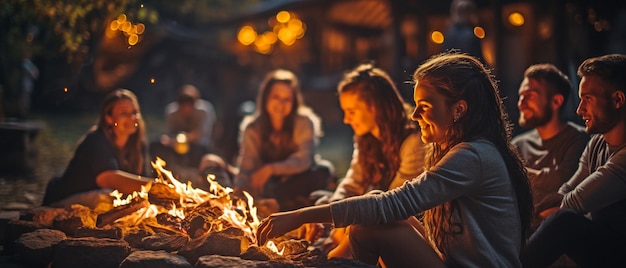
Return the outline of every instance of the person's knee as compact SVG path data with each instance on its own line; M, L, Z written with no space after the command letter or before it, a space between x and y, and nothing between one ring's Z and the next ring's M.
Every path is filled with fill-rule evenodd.
M586 219L583 215L576 211L572 209L561 209L546 219L545 222L547 224L561 226L571 226L572 223L579 222Z

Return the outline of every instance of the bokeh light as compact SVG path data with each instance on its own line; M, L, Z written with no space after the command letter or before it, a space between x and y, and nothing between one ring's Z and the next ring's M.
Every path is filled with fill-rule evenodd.
M517 12L512 12L514 13L509 14L508 19L509 23L514 26L518 27L524 25L525 21L525 19L523 15L521 13Z
M241 27L237 35L237 40L242 44L247 46L252 45L254 51L263 54L270 54L279 39L283 45L292 46L297 40L303 38L306 31L306 24L294 14L287 11L280 11L274 16L270 17L267 21L268 26L270 30L263 32L255 30L253 26L247 25Z
M277 13L276 18L278 22L282 23L286 23L290 20L291 16L289 12L285 11L281 11Z
M478 26L477 26L475 27L474 28L474 35L479 38L482 39L485 37L485 31L482 27Z
M129 35L128 39L128 43L131 45L136 45L139 40L139 39L138 35L134 34L130 34L132 35Z
M442 44L444 41L444 34L442 32L438 31L433 31L431 34L431 39L434 43L438 44Z
M131 46L138 44L141 39L140 37L145 31L145 26L143 23L139 23L135 24L128 20L127 16L124 14L120 14L115 20L111 21L109 27L105 29L105 36L109 38L113 38L117 36L117 32L120 31L127 37L127 43ZM141 9L142 11L145 9Z
M255 42L257 35L256 31L250 26L243 26L240 30L237 36L238 39L241 44L245 45L249 45Z

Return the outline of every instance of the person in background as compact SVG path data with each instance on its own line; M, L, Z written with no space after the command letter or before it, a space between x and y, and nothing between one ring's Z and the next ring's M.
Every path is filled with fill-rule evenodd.
M94 209L102 205L112 205L112 200L108 193L114 190L127 194L141 190L141 186L155 179L147 157L147 149L145 125L141 115L139 104L134 93L126 89L117 89L106 96L96 125L91 128L79 141L74 154L62 176L54 178L48 183L43 201L43 206L60 207L68 207L73 204L80 204Z
M209 185L197 170L203 156L211 152L213 127L216 121L216 114L213 106L209 101L202 99L198 90L194 85L186 84L179 89L177 100L167 105L165 109L165 118L166 134L161 136L159 142L154 142L150 144L150 154L152 158L158 157L162 159L167 163L166 168L172 171L179 180L184 181L191 181L194 186L206 189Z
M334 191L322 196L317 200L316 204L323 204L343 199L348 197L362 195L374 190L383 191L399 187L405 182L414 178L423 172L424 166L425 147L421 140L419 132L414 122L409 119L408 112L410 107L405 103L393 82L386 72L369 64L362 64L345 74L338 86L339 100L341 107L344 112L344 123L350 125L354 131L355 139L354 149L350 167L345 176ZM326 250L334 249L328 253L328 258L336 257L349 258L350 254L346 228L333 228L326 243Z
M611 54L585 60L578 68L578 74L581 78L578 94L581 99L576 112L584 119L586 132L592 135L580 159L577 171L559 190L543 200L537 207L545 217L549 215L530 238L527 246L522 253L521 259L525 267L547 267L564 254L582 267L622 267L626 261L624 254L626 250L626 75L626 54Z
M186 133L188 143L202 146L205 150L209 151L212 147L212 140L213 128L216 121L216 113L212 104L208 101L201 98L198 89L192 85L188 84L181 87L176 101L167 105L165 111L166 131L169 137L173 137L182 132Z
M477 8L473 0L453 0L450 6L450 17L451 23L445 34L445 38L443 44L442 44L444 51L459 51L476 57L484 62L484 58L482 50L481 39L477 37L474 31L476 24Z
M466 54L444 53L430 58L416 70L413 77L415 81L414 98L416 105L412 118L419 123L422 141L433 146L426 158L426 171L400 187L380 194L352 197L326 204L273 214L262 221L258 229L257 237L260 245L306 223L334 223L335 227L351 226L349 236L350 244L354 258L367 264L375 265L379 260L388 267L521 267L519 253L526 239L532 214L532 195L524 166L510 142L510 125L494 80L490 73L479 60ZM424 211L424 226L413 216Z
M240 151L237 163L238 171L234 179L235 189L249 191L254 197L271 198L276 199L281 210L290 210L312 204L308 195L313 191L326 188L334 172L331 164L326 161L321 161L316 151L319 137L322 135L320 118L309 108L305 105L297 77L289 70L279 69L268 73L260 86L256 103L256 112L252 115L245 117L241 122Z
M523 80L519 89L519 99L517 104L520 114L518 122L520 126L530 130L513 138L512 142L518 149L528 172L535 205L552 193L556 193L561 185L573 175L578 166L578 161L589 139L589 135L585 133L584 128L572 122L568 122L563 119L565 105L570 94L571 86L568 77L551 64L535 64L526 69ZM533 229L537 227L542 219L539 215L535 215L533 222Z

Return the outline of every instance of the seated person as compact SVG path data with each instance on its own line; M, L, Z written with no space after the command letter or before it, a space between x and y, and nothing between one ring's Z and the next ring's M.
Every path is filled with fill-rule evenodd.
M144 122L141 116L140 109L136 96L130 91L126 89L118 89L108 94L103 104L97 124L90 129L80 140L74 155L62 176L53 178L47 186L43 201L43 206L60 207L68 207L73 204L80 204L94 209L101 208L105 210L108 206L112 206L112 199L108 194L113 190L128 194L141 190L141 186L154 179L147 154ZM150 176L145 179L141 176Z
M234 179L235 189L248 191L255 197L276 199L281 210L289 210L312 204L308 196L313 190L326 189L332 174L332 167L328 164L322 166L316 153L316 147L321 134L320 119L304 104L297 77L290 71L280 69L268 73L261 85L257 97L256 112L252 115L244 118L241 125L240 150L237 165L239 170Z
M307 223L332 223L337 227L351 227L348 237L353 257L366 264L384 267L521 267L519 252L523 248L532 213L532 198L525 169L510 141L510 130L507 114L490 71L475 58L464 54L445 53L433 57L420 66L413 75L415 109L411 118L419 123L422 141L430 145L423 173L398 187L381 193L355 196L333 202L270 215L260 223L257 234L258 244L265 245L268 240L280 236ZM423 224L414 217L424 211Z
M212 136L213 126L216 120L216 115L212 104L209 102L200 98L200 94L197 88L192 85L185 85L180 88L176 101L166 105L165 114L166 134L161 136L160 141L151 143L150 148L150 153L153 158L158 157L162 158L167 163L166 168L172 171L174 175L183 181L191 180L193 185L200 187L208 186L204 180L197 171L197 168L200 163L202 156L210 152L212 144Z
M561 116L571 89L571 84L566 76L552 64L538 64L529 67L525 72L524 77L519 89L519 95L518 108L520 112L519 125L530 130L513 138L512 142L518 149L528 172L535 206L548 195L557 192L559 187L573 175L578 165L578 161L590 137L582 127L572 122L567 122ZM537 227L543 218L536 214L533 221L533 229Z
M541 214L547 217L529 239L527 246L522 252L521 259L525 267L548 267L562 255L566 255L581 267L622 267L626 261L624 254L626 250L626 79L626 54L612 54L585 60L578 68L578 74L581 78L579 89L580 102L576 111L585 121L586 132L592 135L579 161L578 169L570 179L560 187L559 191L544 199L537 207Z
M344 76L338 87L339 102L344 113L344 123L351 126L355 134L355 142L353 156L350 168L334 192L324 196L317 200L316 204L322 204L343 199L348 197L361 195L374 190L386 191L400 186L423 172L425 149L420 137L419 131L414 123L409 120L407 107L391 79L384 71L369 64L362 64ZM350 253L346 228L336 228L331 230L329 238L325 243L325 250L334 249L328 253L328 258L336 257L351 258Z

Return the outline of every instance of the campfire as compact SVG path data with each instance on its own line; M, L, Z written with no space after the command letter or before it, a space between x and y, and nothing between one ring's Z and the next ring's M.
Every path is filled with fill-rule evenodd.
M268 267L289 265L298 266L351 266L354 262L347 260L327 260L325 254L313 247L296 231L262 245L257 245L256 232L260 222L257 213L268 215L271 211L261 206L262 213L258 211L255 200L247 191L240 196L234 194L233 189L221 186L211 174L206 178L210 186L208 190L196 188L189 182L183 183L175 178L165 167L166 163L158 158L152 164L158 175L156 180L142 187L141 191L126 196L116 191L112 192L113 200L106 210L98 211L79 205L73 205L71 209L41 207L32 210L7 224L5 230L5 252L14 253L22 262L53 267L132 267L123 264L138 259L152 262L154 258L164 258L168 264L174 259L193 264L197 267L242 266L261 266Z
M165 161L158 158L152 164L158 175L156 180L143 187L140 192L136 192L123 198L122 194L116 191L111 194L115 198L113 202L113 209L98 216L97 221L97 227L102 227L111 224L126 228L141 228L154 232L154 228L161 229L195 238L211 232L220 232L232 227L240 229L251 244L256 244L256 231L259 224L259 220L253 198L249 193L243 192L247 200L233 198L231 188L221 186L210 173L207 178L210 186L208 191L193 187L191 182L183 183L176 179L171 172L165 169Z

